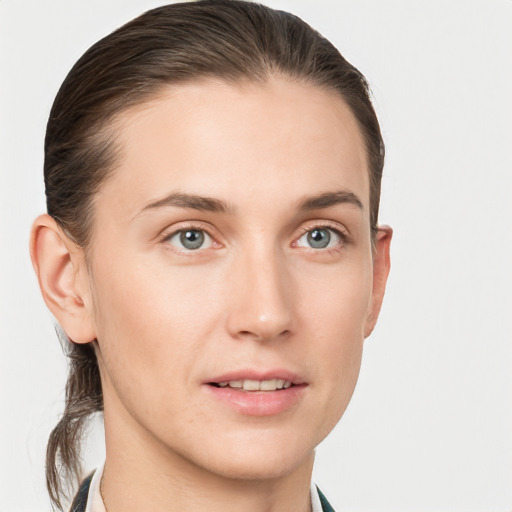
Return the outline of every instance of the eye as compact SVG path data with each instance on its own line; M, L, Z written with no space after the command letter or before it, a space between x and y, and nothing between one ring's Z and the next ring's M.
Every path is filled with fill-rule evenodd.
M212 246L212 239L205 231L198 229L187 229L178 231L172 235L167 239L169 243L182 250L191 251L202 249L206 249Z
M297 245L301 247L307 247L315 249L327 249L339 246L343 239L342 235L337 231L331 228L321 227L317 227L307 231L297 240Z

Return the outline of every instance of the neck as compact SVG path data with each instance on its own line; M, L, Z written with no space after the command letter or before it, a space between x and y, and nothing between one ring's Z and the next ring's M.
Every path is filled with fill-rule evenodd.
M227 481L223 479L205 478L197 480L188 478L179 473L173 478L163 478L160 472L155 473L150 466L139 464L133 470L125 465L118 466L107 458L101 488L101 492L107 512L151 512L155 511L168 512L176 512L180 511L195 512L208 510L210 512L275 512L311 512L310 479L303 479L300 474L288 475L287 479L275 479L271 481Z

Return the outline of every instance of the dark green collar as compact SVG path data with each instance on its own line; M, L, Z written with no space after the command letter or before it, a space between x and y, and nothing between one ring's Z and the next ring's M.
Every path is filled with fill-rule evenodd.
M88 495L91 482L94 472L93 472L82 482L70 508L70 512L85 512L86 507L87 503Z
M317 486L317 489L322 507L323 512L335 512L334 510L324 495Z

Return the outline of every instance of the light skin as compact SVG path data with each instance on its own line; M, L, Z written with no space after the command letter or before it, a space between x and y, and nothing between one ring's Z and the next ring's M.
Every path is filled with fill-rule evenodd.
M45 301L74 343L95 342L104 393L107 460L102 489L107 511L310 511L309 488L315 447L331 431L347 407L358 376L364 340L372 331L378 316L389 269L390 228L381 227L372 250L369 220L369 181L365 146L354 116L338 94L276 76L266 83L230 85L216 80L169 87L149 102L122 114L115 125L121 152L115 171L95 197L92 241L86 252L72 243L48 215L37 218L32 231L31 253ZM246 378L265 380L282 377L294 381L290 390L223 392L218 382ZM259 403L243 401L247 393L265 395Z

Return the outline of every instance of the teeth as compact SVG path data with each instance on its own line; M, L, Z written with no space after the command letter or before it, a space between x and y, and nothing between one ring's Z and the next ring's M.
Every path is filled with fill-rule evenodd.
M269 380L266 380L261 382L260 386L260 390L263 391L272 391L276 390L277 386L277 379L273 379Z
M291 381L286 381L283 379L278 379L274 378L274 379L265 380L261 381L249 379L220 382L218 385L223 388L224 387L229 387L237 389L242 389L246 391L274 391L280 389L287 389L292 385Z
M259 391L260 389L260 381L246 379L246 380L243 381L243 389L247 391Z

